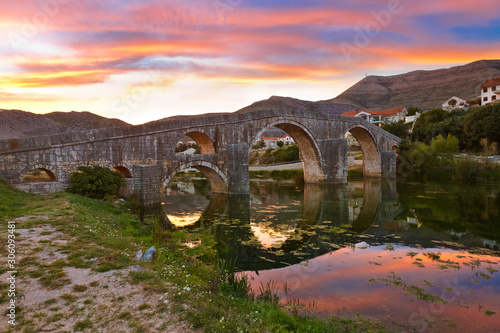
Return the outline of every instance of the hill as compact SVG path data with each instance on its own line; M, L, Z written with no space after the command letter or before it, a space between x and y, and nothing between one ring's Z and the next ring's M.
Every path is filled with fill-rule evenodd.
M320 103L287 97L273 96L268 99L256 102L235 112L238 113L243 113L255 111L274 109L291 109L316 113L333 114L340 114L346 112L351 111L355 108L351 105L339 103Z
M4 110L0 109L0 139L6 139L45 134L54 134L77 131L82 131L99 128L125 126L132 126L129 124L117 119L110 119L88 112L54 112L46 114L39 114L18 110Z
M441 107L442 103L453 96L468 99L477 98L480 94L479 87L484 80L500 76L500 60L481 60L461 66L457 66L447 69L430 70L428 71L420 70L393 76L368 76L335 98L321 102L347 104L361 109L378 110L389 109L403 106L408 107L415 106L425 110Z

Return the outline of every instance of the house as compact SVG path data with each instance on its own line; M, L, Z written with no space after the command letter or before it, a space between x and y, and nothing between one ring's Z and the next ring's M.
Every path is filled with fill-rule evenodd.
M500 77L496 78L490 79L484 81L481 85L480 87L481 91L481 104L484 105L492 103L497 102L500 100Z
M458 97L454 96L453 96L442 104L442 109L449 111L456 109L463 108L467 106L467 101Z
M289 144L294 143L294 139L289 135L288 134L284 136L279 139L286 144Z
M407 113L407 109L403 107L404 108L399 108L386 110L376 111L363 110L359 110L343 113L341 114L344 116L359 117L363 119L380 127L384 123L396 122L400 120L405 120Z
M281 140L280 139L279 137L268 137L262 136L258 138L263 141L264 141L265 145L265 147L268 147L273 148L277 147L277 142Z
M405 119L405 123L414 123L421 115L421 113L417 112L416 113L416 114L412 116L406 116Z
M258 139L264 141L266 147L270 148L274 148L278 147L277 142L281 141L285 144L289 144L294 143L294 142L293 138L289 135L287 134L281 137L268 137L262 136Z

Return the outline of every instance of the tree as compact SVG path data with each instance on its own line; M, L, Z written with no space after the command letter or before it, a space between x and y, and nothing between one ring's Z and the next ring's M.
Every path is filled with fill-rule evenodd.
M464 119L463 124L464 131L474 142L478 146L481 139L486 139L490 142L500 144L500 104L491 104L473 109Z
M176 146L175 152L183 152L188 149L187 145L185 143L181 143Z
M440 109L434 109L434 110L424 113L415 123L412 134L413 141L420 141L430 145L431 140L441 135L445 137L452 135L459 139L460 149L464 149L470 146L470 138L464 133L463 124L467 111L460 109L456 109L450 112Z
M72 173L69 180L70 184L68 191L72 193L78 194L92 198L96 198L101 199L109 195L117 195L120 188L126 185L121 174L115 171L113 171L107 168L97 166L93 167L87 166L80 166L77 171Z
M280 148L282 148L284 146L284 142L280 140L280 141L277 142L277 146Z
M266 146L265 142L261 139L251 148L256 149L260 149L266 147Z
M448 101L448 105L452 107L453 108L456 106L457 102L457 100L456 99L452 99Z
M411 123L405 123L404 120L401 120L397 122L386 123L382 124L381 128L405 140L408 139L408 132L411 127Z
M420 108L416 107L409 107L407 110L407 116L411 116L416 115L417 112L421 114L422 112L422 110Z

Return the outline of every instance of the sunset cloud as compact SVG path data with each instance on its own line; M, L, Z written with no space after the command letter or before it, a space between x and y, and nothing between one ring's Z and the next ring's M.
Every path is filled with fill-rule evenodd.
M484 0L480 6L465 0L417 1L404 0L376 1L359 0L348 2L311 1L306 4L297 2L225 1L123 1L23 0L0 3L0 61L1 87L4 93L18 93L23 89L30 94L53 96L54 107L67 103L66 110L90 108L81 92L92 92L94 112L106 115L110 112L105 106L113 103L113 96L127 94L145 81L152 81L150 99L143 102L149 105L151 114L155 114L153 100L157 100L156 91L166 87L179 87L190 81L190 87L212 87L219 92L220 82L226 87L232 83L233 96L228 98L224 111L233 111L244 106L247 100L264 99L279 92L290 96L312 100L333 98L367 73L381 75L420 69L429 69L449 66L486 58L498 58L500 36L494 32L500 30L500 8L495 0ZM177 114L183 110L200 108L197 102L190 107L185 104L172 105L169 115ZM45 112L36 101L24 103L33 112ZM2 97L2 103L15 103ZM220 111L206 108L201 112ZM81 91L70 87L87 87ZM196 95L206 98L200 90ZM156 81L149 77L163 77ZM302 89L309 84L313 89ZM266 91L270 86L277 91ZM236 90L242 86L239 96Z

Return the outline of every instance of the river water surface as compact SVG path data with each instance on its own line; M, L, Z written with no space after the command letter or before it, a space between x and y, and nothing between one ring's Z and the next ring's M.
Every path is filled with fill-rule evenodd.
M163 209L172 225L197 231L201 228L211 230L218 242L217 249L221 257L236 262L237 269L251 277L253 290L257 293L262 286L270 283L280 295L283 304L298 305L303 311L314 312L321 316L333 314L352 317L359 313L387 326L389 330L408 332L500 332L500 189L499 185L463 186L436 184L406 184L381 181L351 182L347 185L329 186L308 185L304 186L259 182L251 182L251 194L247 196L210 196L208 184L201 179L190 182L172 182L165 196Z

